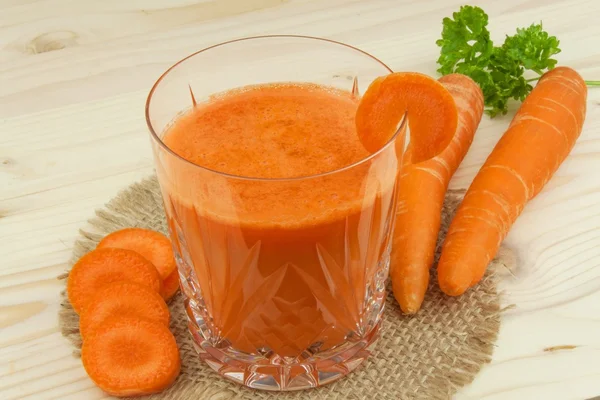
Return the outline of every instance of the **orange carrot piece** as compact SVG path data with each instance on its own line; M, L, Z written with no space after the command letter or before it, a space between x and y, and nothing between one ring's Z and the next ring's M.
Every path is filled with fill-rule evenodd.
M176 294L180 287L179 274L176 268L162 283L162 289L161 294L164 300L166 301L173 297Z
M112 233L108 235L98 244L98 248L121 248L135 251L151 262L155 266L163 280L167 278L176 268L175 258L174 257L170 240L164 235L158 232L146 229L138 228L127 228Z
M147 260L134 251L122 249L106 248L92 251L83 256L73 267L69 274L67 285L68 298L74 309L78 314L82 312L93 293L105 285L120 281L130 281L144 285L157 292L161 291L161 280L156 268Z
M167 388L174 382L180 371L180 359L178 347L174 337L164 324L140 318L114 316L107 319L98 327L90 333L83 343L81 353L82 363L88 375L97 386L110 395L117 396L140 396L160 392Z
M420 310L429 282L429 270L434 261L434 256L441 219L441 213L449 181L466 155L482 116L484 104L482 91L474 81L465 75L457 74L449 74L439 80L454 98L458 112L458 125L451 141L444 151L430 160L415 164L409 162L404 164L399 181L397 216L393 238L390 272L394 295L404 313L413 314Z
M458 121L456 106L451 94L438 81L424 74L408 72L397 72L376 79L368 88L359 104L356 115L356 127L359 138L367 150L374 152L383 147L393 136L403 115L407 114L410 131L411 162L416 163L432 158L437 155L447 146L454 135Z
M502 241L528 201L538 194L570 152L581 132L585 118L587 90L585 83L577 72L567 67L558 67L544 74L535 87L522 104L508 128L491 153L471 184L451 224L443 246L438 268L438 277L441 290L448 295L458 296L481 280L488 264L496 255Z
M168 327L170 316L168 307L159 293L145 286L131 282L122 281L112 283L104 286L95 292L90 298L87 305L81 314L79 323L80 333L84 340L93 330L102 325L103 321L114 315L135 317L142 318L158 322Z

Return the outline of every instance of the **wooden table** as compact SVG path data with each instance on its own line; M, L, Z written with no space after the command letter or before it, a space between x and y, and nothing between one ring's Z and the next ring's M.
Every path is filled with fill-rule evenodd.
M70 346L58 331L57 318L61 286L56 277L65 269L78 228L121 188L152 173L152 157L143 112L145 97L157 77L171 64L198 49L233 38L268 33L285 33L321 36L355 45L382 59L396 70L413 70L435 75L441 19L457 10L462 0L411 1L289 0L106 0L102 1L36 0L0 0L0 399L96 399L104 396L87 377L79 360L72 357ZM504 304L516 307L505 314L492 363L484 368L472 384L460 391L458 399L581 399L600 395L600 156L600 88L589 91L587 121L574 151L542 193L527 206L505 243L516 250L519 268L503 280ZM560 63L574 67L587 79L600 79L600 2L596 0L475 0L489 15L493 39L501 40L505 34L538 21L561 41ZM510 115L492 120L485 116L472 147L451 185L455 188L466 188L510 120Z

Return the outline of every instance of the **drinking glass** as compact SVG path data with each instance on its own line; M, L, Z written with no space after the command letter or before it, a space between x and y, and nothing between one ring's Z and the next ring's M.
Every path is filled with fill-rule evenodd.
M189 327L199 357L221 375L252 388L271 390L293 390L319 386L333 381L352 371L366 358L377 335L383 310L396 202L396 185L405 139L405 129L400 128L385 146L365 159L337 170L311 176L272 179L235 176L194 164L178 156L164 144L162 137L178 116L215 94L248 85L279 82L316 83L350 91L358 97L375 78L392 72L387 66L365 52L344 44L323 39L297 36L262 36L231 41L204 49L178 62L164 73L153 86L146 103L146 116L151 135L156 168L186 307Z

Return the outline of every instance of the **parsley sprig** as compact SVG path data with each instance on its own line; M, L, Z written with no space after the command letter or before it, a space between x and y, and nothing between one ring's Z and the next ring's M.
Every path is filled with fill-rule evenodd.
M506 114L508 110L508 101L512 99L523 101L532 89L530 82L537 81L543 73L555 67L557 61L553 56L560 53L559 40L543 30L542 24L533 24L527 28L518 28L515 35L506 37L501 47L494 46L487 28L489 16L479 7L464 5L458 12L454 12L452 18L447 17L443 19L442 38L435 43L441 48L441 54L437 61L440 66L438 70L442 75L456 72L468 75L479 84L483 92L486 109L486 113L493 117L499 114ZM525 71L530 71L535 76L530 78L525 77ZM599 81L587 81L588 85L598 85Z

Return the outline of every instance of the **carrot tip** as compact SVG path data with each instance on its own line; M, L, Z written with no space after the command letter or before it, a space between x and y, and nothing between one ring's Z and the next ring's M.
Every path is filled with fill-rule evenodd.
M412 287L410 292L408 289L403 291L398 289L394 291L395 297L399 305L401 310L404 314L413 315L417 313L421 307L424 297L425 292L416 291L415 292L416 288Z
M469 285L467 284L463 285L451 284L445 281L441 280L439 283L440 288L446 295L454 297L459 296L466 292L467 289L468 291Z
M408 304L404 303L406 304L400 304L400 307L403 313L409 315L413 315L417 313L418 312L420 308L420 304L417 305L413 304Z
M417 313L421 307L426 293L429 281L429 273L428 268L423 266L414 271L402 271L404 274L399 274L400 271L395 271L392 275L392 286L394 295L401 309L404 314L412 315Z

